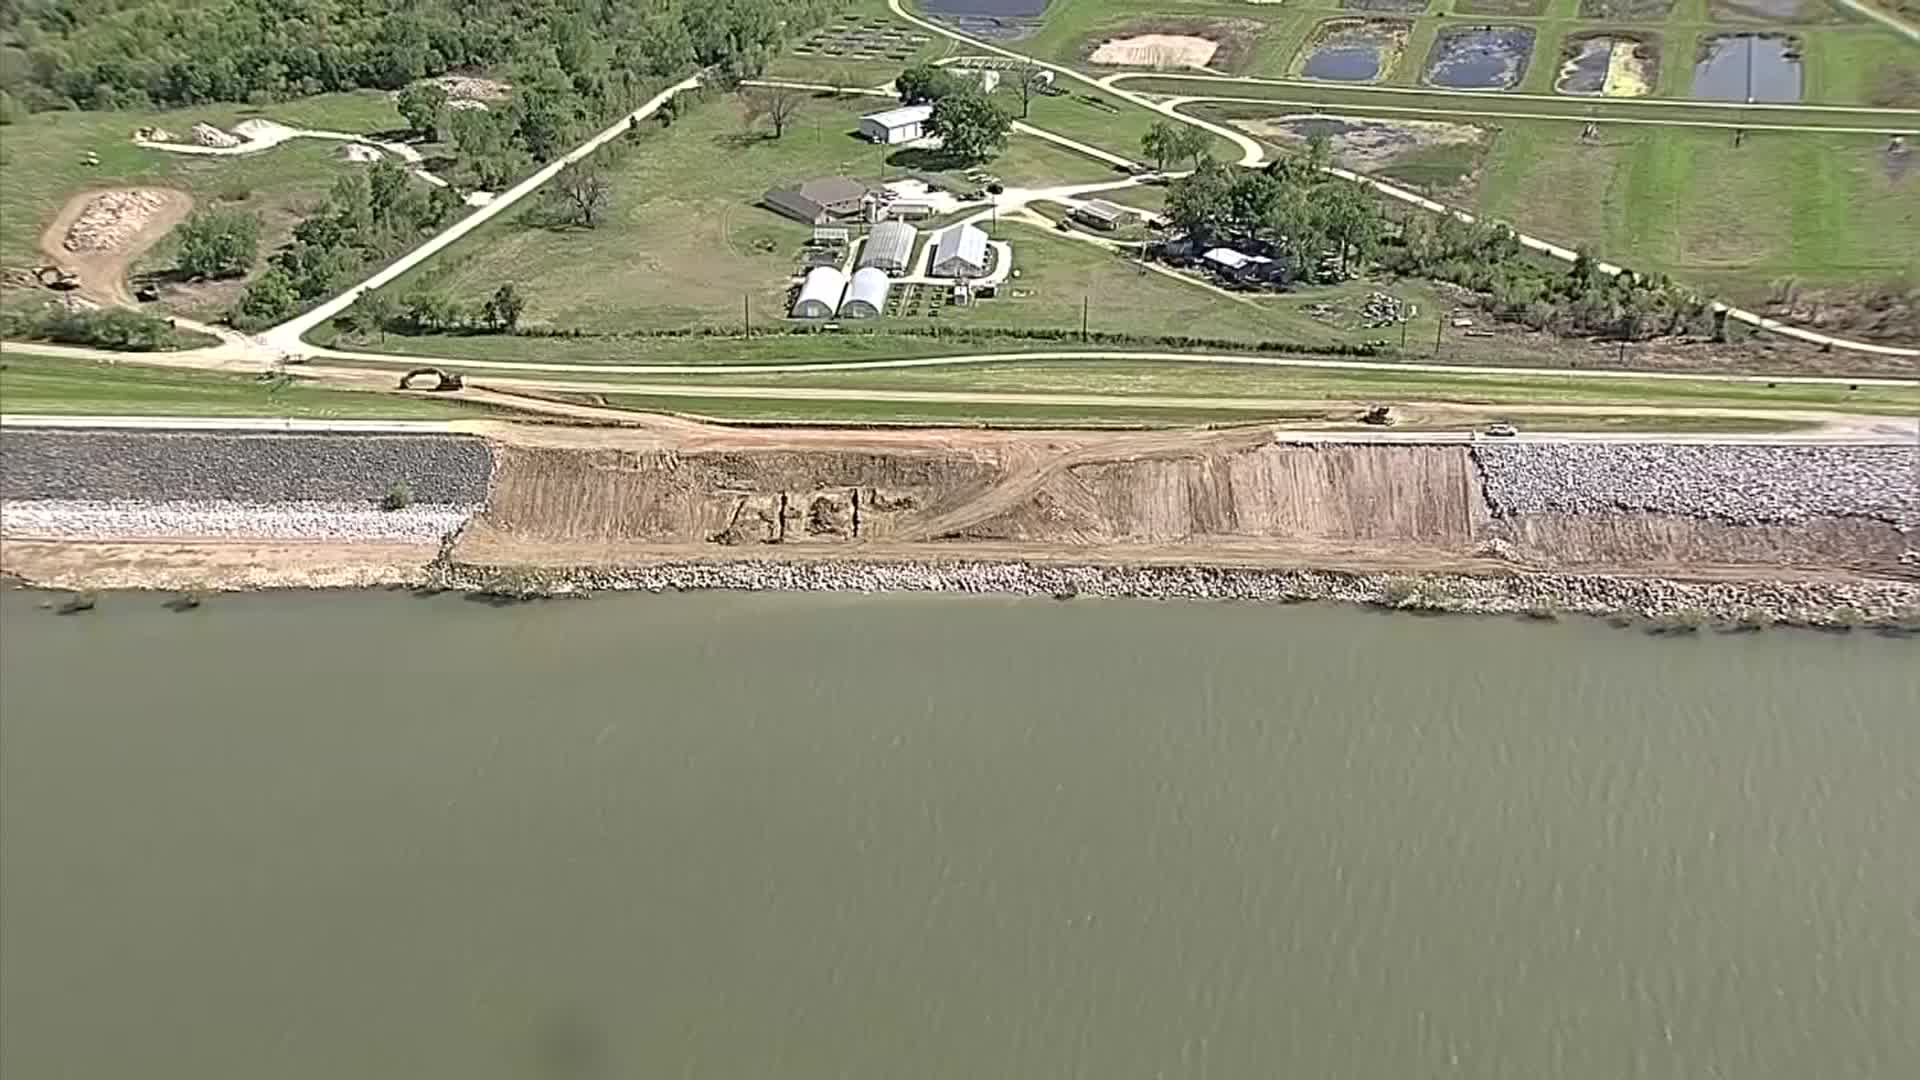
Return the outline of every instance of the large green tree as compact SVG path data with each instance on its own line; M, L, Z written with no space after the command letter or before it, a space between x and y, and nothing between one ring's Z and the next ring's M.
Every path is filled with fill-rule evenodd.
M975 87L940 98L935 104L927 128L941 139L943 152L961 161L980 161L990 158L1003 148L1012 124L1012 117Z
M179 229L178 270L190 279L217 279L241 276L251 270L257 257L259 225L255 215L241 211L209 210L194 213Z
M429 81L421 81L408 86L400 91L396 99L397 109L408 122L413 131L430 140L438 138L441 121L448 108L448 93L442 85Z

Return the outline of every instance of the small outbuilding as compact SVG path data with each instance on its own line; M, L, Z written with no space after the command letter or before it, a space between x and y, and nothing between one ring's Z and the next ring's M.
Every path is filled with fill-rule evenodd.
M914 141L925 136L933 108L930 104L903 106L863 116L859 123L859 133L868 141L884 145L892 145Z
M1133 220L1134 212L1129 209L1104 200L1092 199L1075 206L1071 211L1071 216L1082 223L1103 231L1111 231Z
M1202 262L1210 269L1230 280L1241 283L1266 281L1273 277L1280 268L1271 258L1259 255L1250 255L1231 248L1217 247L1205 252L1201 257Z
M763 205L783 215L807 224L818 225L842 218L856 218L861 214L863 201L869 193L868 185L845 175L812 179L791 187L768 190L763 196Z
M978 278L986 274L988 259L988 237L984 231L970 224L961 224L942 231L937 242L929 271L932 276L954 278Z
M839 308L848 283L846 275L834 267L816 267L808 272L804 279L791 313L794 318L816 319L833 317Z
M886 221L874 226L869 234L858 259L858 268L876 268L890 275L900 275L906 272L910 264L917 240L918 230L912 225L898 221Z
M854 271L846 296L839 310L840 316L846 318L874 318L882 313L892 281L885 272L877 268L867 267Z

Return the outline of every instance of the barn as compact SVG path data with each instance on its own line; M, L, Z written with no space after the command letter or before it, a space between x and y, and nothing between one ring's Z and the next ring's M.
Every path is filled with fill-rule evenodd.
M868 267L854 271L846 297L840 308L840 316L847 318L870 318L879 316L883 310L891 282L886 273L878 268Z
M987 269L988 237L984 231L970 224L961 224L942 231L936 244L929 273L933 276L970 279L984 276Z
M815 267L806 275L791 313L793 317L810 319L829 318L835 315L847 286L847 277L838 269L831 267Z
M859 123L859 133L868 141L884 145L894 145L913 141L924 137L933 109L931 105L922 104L899 107L863 116Z

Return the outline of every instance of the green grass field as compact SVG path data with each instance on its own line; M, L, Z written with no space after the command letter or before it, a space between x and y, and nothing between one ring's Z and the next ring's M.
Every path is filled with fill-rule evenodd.
M611 211L596 229L552 228L530 222L527 213L503 215L422 269L440 276L457 298L475 302L509 280L528 296L527 321L609 331L742 324L744 302L759 321L784 317L788 283L811 229L759 205L765 190L817 176L844 174L875 183L906 176L905 165L924 165L922 153L871 145L854 136L859 115L885 105L877 99L811 97L782 139L745 131L739 101L729 96L702 103L667 130L654 129L615 166ZM988 166L1007 183L1097 181L1114 175L1102 164L1034 137L1015 134L1005 154ZM956 189L972 186L954 173L936 173Z
M338 143L298 139L259 154L225 158L173 154L134 146L129 137L137 127L156 125L182 136L197 121L228 129L243 119L263 117L291 125L359 133L391 130L404 124L388 96L372 91L327 95L257 107L217 104L167 112L46 112L25 116L0 131L0 264L29 267L42 261L37 245L40 233L72 195L91 189L124 186L162 186L183 189L200 202L249 192L237 205L274 217L288 217L307 201L317 201L349 166L338 159ZM86 153L98 154L99 166L83 164Z
M245 376L144 366L132 363L102 363L33 355L11 345L0 363L0 413L83 415L163 415L167 416L422 419L475 418L489 411L448 401L319 388L294 382L277 385Z
M854 372L836 371L699 376L635 376L635 380L655 384L752 387L830 387L848 390L902 390L995 393L1102 394L1207 398L1246 398L1308 402L1325 401L1439 402L1524 408L1527 404L1810 410L1909 415L1920 409L1920 390L1868 386L1856 391L1843 386L1717 382L1704 380L1587 379L1553 376L1455 376L1414 371L1343 370L1134 361L1011 361L999 363Z

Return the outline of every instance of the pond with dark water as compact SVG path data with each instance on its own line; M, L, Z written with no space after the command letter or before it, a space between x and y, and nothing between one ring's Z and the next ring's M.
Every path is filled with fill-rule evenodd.
M1321 606L782 594L627 595L506 607L394 592L220 596L176 615L157 596L101 595L93 612L63 618L10 591L0 602L0 1067L7 1080L574 1080L1286 1078L1468 1080L1876 1080L1920 1076L1920 642L1799 632L1657 638L1584 620L1427 619Z
M919 6L929 13L937 15L977 17L1033 18L1043 14L1050 0L920 0Z
M1333 19L1322 22L1302 46L1297 74L1309 78L1348 82L1372 82L1384 76L1404 48L1413 23L1403 20L1377 19Z
M1444 29L1437 36L1429 54L1424 79L1430 85L1452 89L1509 89L1517 85L1525 74L1535 42L1535 30L1525 27L1479 26Z

